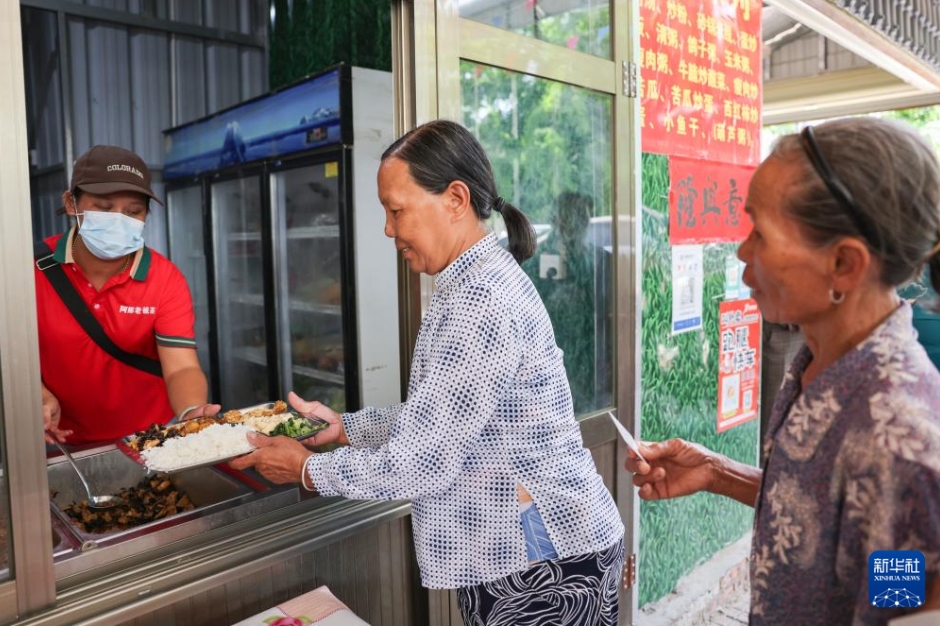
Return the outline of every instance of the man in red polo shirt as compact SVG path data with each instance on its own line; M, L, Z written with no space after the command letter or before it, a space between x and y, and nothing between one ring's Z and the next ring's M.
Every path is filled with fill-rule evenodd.
M75 162L70 189L63 194L64 210L77 221L68 233L45 239L50 254L36 261L35 275L46 439L80 443L111 441L158 423L165 424L175 416L188 418L217 413L220 406L207 404L207 382L198 362L194 337L194 310L184 275L166 258L143 245L142 229L149 212L149 199L160 202L151 189L149 170L138 155L117 146L94 146ZM104 333L121 351L152 359L150 371L128 364L132 359L113 356L81 326L54 286L50 270L58 265Z

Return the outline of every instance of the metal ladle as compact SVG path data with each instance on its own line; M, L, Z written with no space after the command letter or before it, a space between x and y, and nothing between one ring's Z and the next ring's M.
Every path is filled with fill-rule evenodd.
M120 498L112 495L105 495L99 496L93 495L90 486L71 455L65 447L53 437L53 441L58 448L64 455L75 471L85 488L89 504L92 508L101 509L111 508L120 503Z

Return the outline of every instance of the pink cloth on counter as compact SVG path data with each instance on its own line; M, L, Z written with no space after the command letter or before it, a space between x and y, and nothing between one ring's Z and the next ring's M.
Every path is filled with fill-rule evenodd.
M233 625L236 626L368 626L368 624L359 618L324 585Z

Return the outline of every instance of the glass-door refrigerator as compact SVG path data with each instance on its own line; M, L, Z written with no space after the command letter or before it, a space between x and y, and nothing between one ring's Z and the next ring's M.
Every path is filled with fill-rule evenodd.
M303 397L316 398L339 412L345 410L348 395L357 393L355 377L357 354L354 328L346 328L352 317L343 313L355 309L350 297L352 283L344 253L350 247L342 245L347 239L347 189L343 179L348 168L342 165L347 151L332 150L298 161L279 165L270 175L270 193L274 231L274 256L278 331L281 378Z
M393 242L384 237L384 212L377 198L376 174L382 152L393 141L391 76L387 73L340 65L281 89L164 133L167 146L164 173L169 192L182 194L196 181L203 186L197 206L173 212L170 248L171 260L183 261L191 239L203 237L203 265L184 271L193 286L200 270L208 276L210 302L204 319L208 319L214 398L227 410L285 397L290 389L309 400L318 400L338 411L353 410L365 405L384 406L401 400L398 330L397 254Z

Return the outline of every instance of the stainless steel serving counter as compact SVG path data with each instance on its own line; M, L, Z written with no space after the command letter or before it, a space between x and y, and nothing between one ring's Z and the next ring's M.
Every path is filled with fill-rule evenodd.
M424 621L411 539L408 503L361 501L321 497L293 486L272 485L252 471L238 472L223 464L169 475L173 483L188 494L196 508L126 530L107 533L88 532L68 517L62 509L87 497L76 475L65 459L56 454L47 461L56 595L54 603L16 620L17 626L132 626L139 623L176 624L180 626L225 626L266 609L282 599L325 584L369 622L405 626ZM96 494L113 493L137 484L147 475L143 468L114 446L75 450L76 462L88 476Z
M224 465L196 468L167 476L175 488L187 494L195 508L123 530L107 532L89 532L64 512L67 505L88 499L76 473L62 456L49 458L48 471L51 511L56 542L54 553L56 579L60 580L141 554L150 553L163 546L300 502L300 493L296 486L275 486L257 476L233 470ZM123 489L135 486L149 474L143 467L113 446L76 454L75 460L97 494L117 494Z

